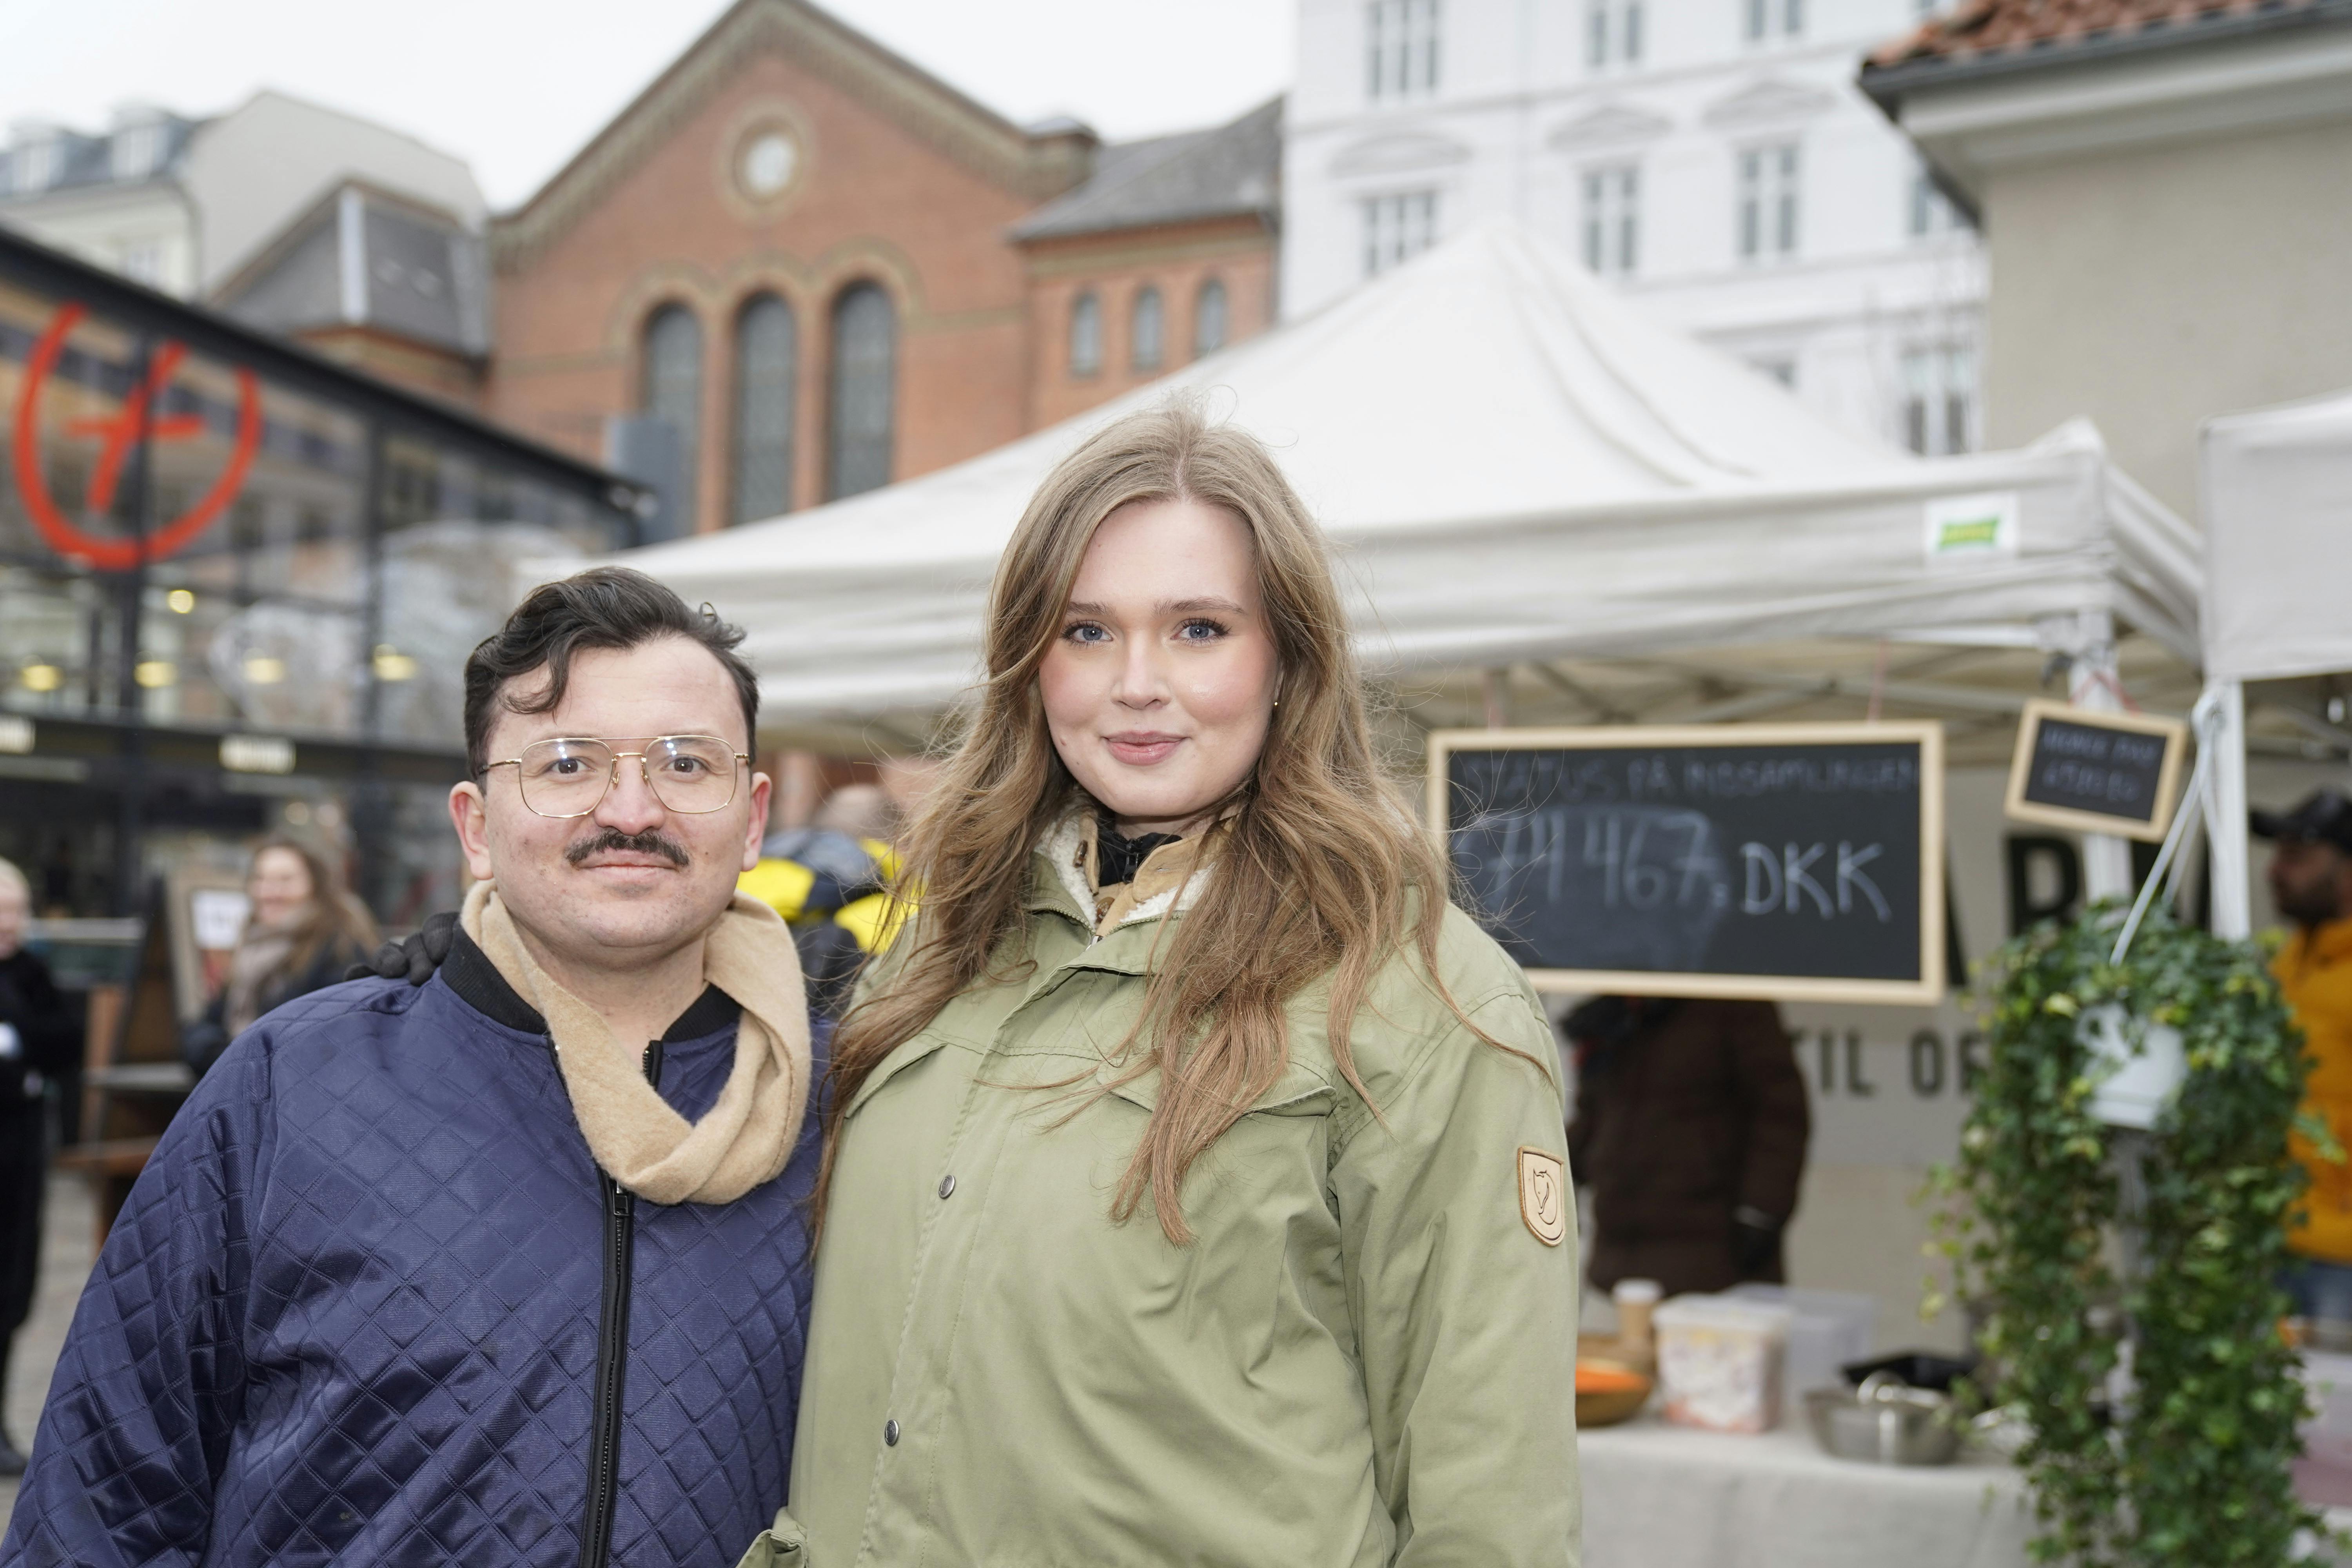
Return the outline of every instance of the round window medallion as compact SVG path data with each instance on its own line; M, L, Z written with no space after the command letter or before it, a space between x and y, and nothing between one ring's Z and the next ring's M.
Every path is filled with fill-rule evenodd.
M761 200L775 197L791 184L800 161L800 150L789 132L772 126L755 132L745 143L740 159L740 179L747 193Z

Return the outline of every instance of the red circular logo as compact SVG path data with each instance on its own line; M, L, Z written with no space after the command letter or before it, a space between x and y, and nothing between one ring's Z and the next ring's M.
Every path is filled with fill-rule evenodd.
M236 431L227 464L212 487L187 510L142 540L94 538L63 517L48 489L39 459L38 397L75 323L86 313L81 304L70 302L61 306L27 362L15 424L15 469L22 501L37 530L58 552L103 570L122 570L168 558L199 537L241 489L257 449L263 424L258 383L249 369L236 369L239 402ZM201 415L149 416L187 353L184 344L167 341L158 345L143 384L133 389L116 416L72 421L65 428L69 435L100 437L103 442L88 498L91 508L101 512L112 504L125 462L143 433L151 442L191 438L205 431Z

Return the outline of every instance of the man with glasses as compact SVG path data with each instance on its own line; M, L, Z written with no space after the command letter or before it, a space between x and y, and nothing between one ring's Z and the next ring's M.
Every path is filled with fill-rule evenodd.
M476 883L439 973L425 984L367 978L309 995L267 1016L232 1045L171 1126L113 1229L76 1316L0 1561L48 1564L458 1562L488 1564L721 1564L763 1528L785 1492L809 1289L807 1200L816 1167L811 1024L788 928L734 882L758 858L771 782L750 769L758 691L733 630L635 572L602 568L538 589L467 663L465 730L471 776L450 792L451 818Z

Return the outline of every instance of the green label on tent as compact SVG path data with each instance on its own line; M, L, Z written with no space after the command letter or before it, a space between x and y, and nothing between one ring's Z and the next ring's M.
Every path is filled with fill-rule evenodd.
M1998 544L2000 521L1997 514L1975 519L1942 521L1936 547L1938 552L1966 548L1990 548Z
M2019 497L2014 491L1941 496L1930 499L1925 506L1925 555L1930 563L1993 555L2015 556L2019 547Z

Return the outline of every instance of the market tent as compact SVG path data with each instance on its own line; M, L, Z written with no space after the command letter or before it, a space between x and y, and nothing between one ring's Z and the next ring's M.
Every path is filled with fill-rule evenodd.
M2352 581L2352 390L2315 399L2211 419L2201 429L2200 477L2207 549L2202 625L2204 664L2211 683L2199 717L2210 719L2215 764L2210 807L2217 931L2243 935L2251 922L2243 890L2248 856L2245 767L2246 717L2243 682L2352 670L2352 618L2345 614L2345 586Z
M2207 537L2203 637L2206 668L2218 679L2264 679L2352 669L2352 616L2346 612L2347 585L2352 584L2352 390L2309 401L2211 419L2202 430L2201 483Z
M1110 405L950 468L794 516L630 553L628 561L748 628L768 710L785 720L938 708L971 684L989 574L1031 491L1055 462L1106 421L1182 392L1265 438L1343 552L1369 662L1390 672L1798 640L1987 634L2010 643L2041 619L2109 611L2194 659L2199 546L2188 529L2109 466L2095 431L2077 424L2026 451L1923 461L1845 436L1767 378L1651 322L1556 248L1507 223L1475 229L1309 317L1212 356Z

